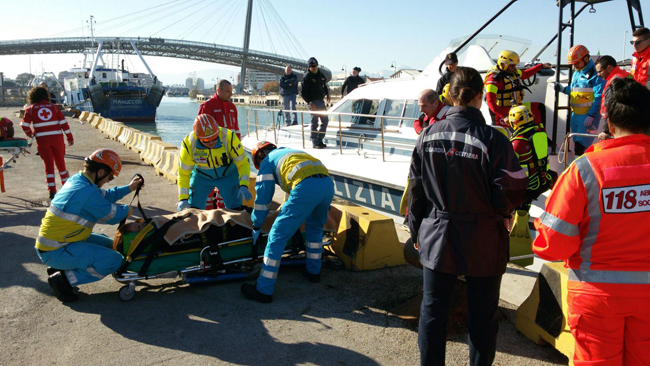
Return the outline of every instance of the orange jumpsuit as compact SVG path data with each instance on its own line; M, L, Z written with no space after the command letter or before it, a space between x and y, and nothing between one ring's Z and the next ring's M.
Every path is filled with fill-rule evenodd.
M586 154L578 159L562 174L547 201L545 212L534 222L539 234L533 244L533 251L542 258L549 260L563 260L569 269L568 294L568 322L576 341L574 365L650 365L650 226L646 224L650 219L650 135L631 135L601 142L588 149Z

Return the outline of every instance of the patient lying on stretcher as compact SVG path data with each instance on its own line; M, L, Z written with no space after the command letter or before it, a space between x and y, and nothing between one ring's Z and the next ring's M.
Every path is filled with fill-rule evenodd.
M242 211L234 211L226 209L210 210L190 209L177 213L152 217L149 223L141 219L124 225L117 230L114 236L113 249L128 256L130 244L134 242L138 243L158 230L165 230L158 250L163 253L173 253L203 248L211 244L222 243L239 239L251 238L252 234L252 221L249 213ZM324 228L325 231L336 231L340 218L340 211L332 208L327 222ZM268 233L279 212L270 212L261 229L263 233Z

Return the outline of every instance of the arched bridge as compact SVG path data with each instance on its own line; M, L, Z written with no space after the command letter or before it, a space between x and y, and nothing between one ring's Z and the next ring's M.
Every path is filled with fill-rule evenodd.
M290 65L295 71L303 73L307 71L307 61L300 59L264 52L222 45L171 39L155 38L114 38L104 37L98 38L80 37L72 38L52 38L5 41L0 41L0 55L41 54L81 53L89 49L97 49L99 41L103 41L103 52L129 54L136 55L135 51L131 45L133 41L142 55L169 57L209 62L234 66L241 66L245 56L248 68L279 74L283 74L285 65ZM331 78L331 72L326 68L321 66L321 71Z

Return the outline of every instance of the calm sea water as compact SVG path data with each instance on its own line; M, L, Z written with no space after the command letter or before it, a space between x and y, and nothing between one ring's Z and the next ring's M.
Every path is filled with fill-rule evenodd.
M200 103L185 97L164 97L157 111L155 123L125 123L126 125L154 135L160 136L163 141L180 146L183 139L192 129L193 122L198 113ZM242 137L247 134L247 129L246 108L237 106L240 130ZM265 113L258 113L258 123L261 125L269 125L271 118ZM251 111L251 120L255 119Z

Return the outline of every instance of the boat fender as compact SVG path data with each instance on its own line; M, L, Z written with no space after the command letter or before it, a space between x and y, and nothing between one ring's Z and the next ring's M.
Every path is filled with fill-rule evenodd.
M155 83L154 83L149 90L146 98L146 102L157 107L159 106L162 99L165 93L164 87L159 84Z
M89 94L93 107L95 110L106 103L106 97L102 88L100 84L95 84L89 87Z

